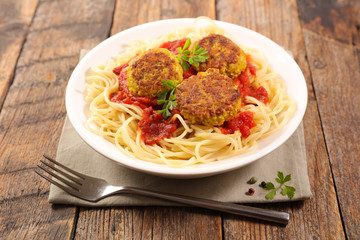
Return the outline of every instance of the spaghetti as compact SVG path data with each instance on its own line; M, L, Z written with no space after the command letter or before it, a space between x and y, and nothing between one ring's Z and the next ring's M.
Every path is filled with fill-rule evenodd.
M263 101L251 95L247 95L242 99L243 103L239 116L248 117L249 112L254 123L247 131L246 136L239 131L230 131L231 121L219 127L198 125L191 123L178 113L172 115L171 120L179 122L178 126L171 137L165 138L152 145L145 143L142 139L139 124L143 117L145 111L138 105L112 102L110 96L119 89L119 83L117 75L113 73L113 69L126 63L135 56L149 49L158 47L165 42L188 38L195 42L212 33L224 35L228 37L224 30L220 28L212 21L206 18L210 24L202 28L197 27L197 22L204 18L197 18L193 27L184 27L155 40L133 42L126 51L107 64L93 67L87 78L87 99L90 103L90 111L91 115L87 123L88 129L114 143L121 152L131 157L155 163L168 165L172 167L181 167L225 159L249 151L255 147L257 141L272 134L283 126L288 120L296 109L294 101L286 95L286 86L278 77L276 73L271 69L260 51L240 46L246 54L250 64L243 75L233 80L241 85L245 80L254 89L262 89L267 92L267 100ZM256 70L256 75L250 73ZM239 92L249 90L245 88Z

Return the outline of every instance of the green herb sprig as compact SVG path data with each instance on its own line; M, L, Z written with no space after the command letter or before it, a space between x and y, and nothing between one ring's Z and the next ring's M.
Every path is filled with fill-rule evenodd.
M183 47L179 47L178 49L179 53L177 56L177 58L181 65L185 70L189 69L190 65L194 65L194 66L198 67L200 62L204 62L210 57L207 55L208 51L207 51L203 48L199 48L199 44L195 44L192 50L188 49L191 44L191 42L190 38L188 38Z
M175 90L177 86L177 82L176 81L166 80L162 80L162 85L166 88L168 89L163 91L158 95L158 99L157 102L159 105L163 104L162 109L157 111L160 115L161 114L164 119L166 119L171 116L171 110L173 110L177 105L176 99Z
M284 175L282 172L278 171L277 174L278 178L275 178L275 181L279 183L281 185L275 188L274 184L271 182L267 182L265 188L263 189L268 190L272 190L264 197L269 200L274 199L275 196L278 189L282 188L281 194L284 196L286 196L287 195L290 199L294 197L296 189L295 188L291 186L285 185L285 183L291 180L291 174L289 174L284 177Z

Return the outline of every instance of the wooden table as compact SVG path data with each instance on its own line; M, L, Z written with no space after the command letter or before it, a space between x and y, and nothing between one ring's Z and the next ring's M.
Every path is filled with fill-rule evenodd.
M360 138L360 1L343 0L323 1L311 0L229 0L171 1L154 0L150 1L104 0L61 0L57 1L33 0L2 0L0 4L0 212L0 239L148 239L360 239L360 190L359 186ZM261 205L256 206L286 211L292 214L291 222L285 227L222 213L195 208L167 207L136 207L90 208L51 205L47 201L49 184L35 174L34 170L42 154L55 155L66 112L64 102L65 89L69 76L77 63L80 49L90 49L108 37L130 27L153 20L183 17L196 17L202 15L247 27L265 35L292 52L306 78L309 96L308 106L304 120L309 175L313 196L309 201Z

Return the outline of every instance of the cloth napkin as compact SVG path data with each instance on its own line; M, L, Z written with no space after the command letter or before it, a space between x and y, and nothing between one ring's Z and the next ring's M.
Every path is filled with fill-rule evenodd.
M294 133L284 144L268 155L244 167L230 172L208 177L196 179L172 179L151 175L126 168L96 152L82 140L73 127L68 118L66 117L57 151L56 160L72 169L91 176L105 179L109 183L115 185L130 186L208 199L226 202L243 203L253 203L278 202L304 200L311 197L310 185L307 170L306 152L302 122ZM98 207L115 206L179 206L179 204L171 202L139 196L124 194L115 195L101 200L95 203L89 202L73 197L54 185L51 185L48 201L54 204L68 204L80 206L94 206ZM270 181L277 185L274 179L277 177L277 171L282 171L284 175L291 174L292 180L287 184L296 188L295 196L291 199L286 196L281 195L279 190L273 200L266 200L265 195L269 192L258 185L263 181ZM254 175L259 180L254 184L247 183ZM246 194L251 187L256 192L252 195Z

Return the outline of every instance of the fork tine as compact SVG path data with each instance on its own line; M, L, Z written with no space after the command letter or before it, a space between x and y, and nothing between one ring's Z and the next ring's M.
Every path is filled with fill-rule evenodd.
M51 162L61 167L74 175L77 176L82 179L85 180L85 179L82 174L79 173L73 170L58 162L48 156L44 154L42 155Z
M51 169L53 169L55 171L60 173L67 178L71 180L80 185L82 185L82 182L79 180L84 180L82 179L76 178L70 175L58 168L54 166L52 166L46 162L41 160L39 161Z
M76 191L69 187L67 187L57 182L46 176L40 172L36 169L34 171L39 175L51 183L55 185L61 189L68 193L76 196Z
M40 168L49 174L63 183L67 185L77 191L79 191L79 186L77 186L73 183L65 179L59 175L55 173L50 171L41 165L36 165Z

